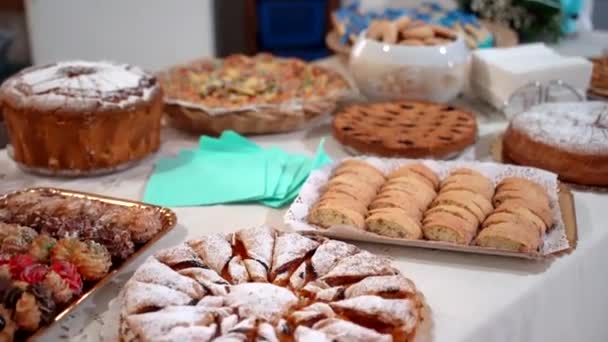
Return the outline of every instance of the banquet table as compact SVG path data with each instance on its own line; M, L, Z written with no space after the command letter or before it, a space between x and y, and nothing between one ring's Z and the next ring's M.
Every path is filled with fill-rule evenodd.
M360 247L375 253L392 257L397 268L415 282L424 295L431 310L431 328L420 338L438 341L608 341L608 294L608 273L604 267L608 259L608 193L573 190L578 228L578 245L570 252L547 260L537 261L355 242ZM103 288L89 298L72 314L57 324L41 340L99 341L101 332L106 329L108 303L117 293L136 267L151 253L193 237L218 232L231 232L242 228L264 224L284 229L283 216L286 209L272 209L254 204L172 208L178 216L178 226L163 238L145 254L140 256ZM97 177L72 179L44 177L23 173L9 157L6 150L0 150L0 193L25 187L46 186L70 189L135 200L140 200L156 159L177 154L180 149L196 147L198 137L187 135L165 126L162 133L162 148L157 154L133 168L118 173ZM326 138L326 151L335 161L348 155L331 136L329 118L304 130L285 134L255 136L252 140L265 147L277 145L288 151L313 154L321 138ZM476 111L479 127L479 138L471 153L477 160L490 160L490 146L507 125L505 119L487 107L463 98L455 102ZM337 61L332 59L324 62L336 66Z

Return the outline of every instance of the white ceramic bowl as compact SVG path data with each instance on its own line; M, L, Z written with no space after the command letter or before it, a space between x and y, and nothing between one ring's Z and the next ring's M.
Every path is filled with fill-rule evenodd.
M359 37L351 51L349 67L360 91L371 100L394 100L403 99L426 100L436 102L446 102L452 100L463 90L468 74L469 51L465 44L464 39L460 36L453 42L444 45L428 46L413 46L388 44L365 38L365 31Z

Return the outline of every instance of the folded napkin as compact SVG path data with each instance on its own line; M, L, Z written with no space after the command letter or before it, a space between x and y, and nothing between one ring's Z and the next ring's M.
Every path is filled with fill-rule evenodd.
M323 148L324 140L320 142L314 157L288 153L278 147L263 148L246 138L232 131L226 131L218 138L205 136L201 137L198 148L191 150L182 150L176 158L163 158L157 162L154 172L148 181L144 195L144 202L165 206L189 206L253 202L276 208L281 207L293 201L311 171L331 162Z

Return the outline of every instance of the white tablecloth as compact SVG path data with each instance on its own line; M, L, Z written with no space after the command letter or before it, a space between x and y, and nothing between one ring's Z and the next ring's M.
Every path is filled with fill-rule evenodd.
M608 261L608 194L574 191L579 237L578 247L571 253L551 260L540 262L485 256L357 243L361 247L376 253L393 257L398 268L413 280L424 294L432 311L432 338L437 341L608 341L608 273L605 266ZM229 232L245 227L262 224L283 227L282 218L284 210L269 209L258 205L219 205L206 207L175 208L179 222L178 227L155 246L153 251L176 244L188 238L215 232ZM38 177L21 172L8 157L5 150L0 150L0 192L28 186L50 186L99 193L106 195L137 200L141 198L147 178L153 167L153 158L132 169L108 176L70 180ZM44 340L52 341L65 339L95 341L99 339L99 315L106 311L109 300L115 296L119 288L146 256L142 256L110 284L93 296L73 315L52 330ZM287 134L255 137L255 141L264 146L279 145L286 150L312 154L321 138L328 137L326 148L331 157L340 158L347 155L332 137L327 123L308 130ZM490 144L507 125L502 119L481 113L478 117L480 128L480 136L475 153L479 159L487 159ZM173 154L182 149L196 146L196 139L167 128L163 132L163 146L155 158Z

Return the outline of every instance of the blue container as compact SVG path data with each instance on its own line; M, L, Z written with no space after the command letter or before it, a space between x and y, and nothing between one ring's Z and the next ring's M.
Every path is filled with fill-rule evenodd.
M262 49L288 48L314 46L324 45L324 38L327 27L326 10L327 4L326 0L259 0L257 6L257 11L259 35L259 44Z
M281 57L294 57L302 59L308 61L319 59L329 56L331 53L327 48L323 47L315 47L317 48L293 49L285 49L271 50L267 51L275 55Z

